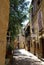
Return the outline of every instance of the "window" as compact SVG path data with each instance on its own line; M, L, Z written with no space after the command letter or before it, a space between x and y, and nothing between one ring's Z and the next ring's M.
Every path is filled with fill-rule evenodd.
M41 1L42 0L38 0L37 4L39 5Z
M39 31L41 31L43 27L42 26L42 12L43 11L39 10L38 14L37 18L38 16L38 21Z
M34 33L34 28L32 28L32 32Z

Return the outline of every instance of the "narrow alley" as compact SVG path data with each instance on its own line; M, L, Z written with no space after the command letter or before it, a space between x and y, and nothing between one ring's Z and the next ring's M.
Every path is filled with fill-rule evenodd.
M44 65L44 0L0 0L0 65Z
M24 49L16 49L18 50L14 50L13 55L13 59L11 60L11 64L9 65L44 65L44 62L39 59L31 53L27 51Z

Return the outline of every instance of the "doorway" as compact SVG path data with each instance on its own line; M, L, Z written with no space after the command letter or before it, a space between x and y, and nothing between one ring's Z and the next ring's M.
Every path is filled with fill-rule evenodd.
M41 37L40 42L42 46L42 58L44 58L44 38L42 38Z
M34 40L34 55L36 55L36 42Z
M28 51L30 51L30 41L28 41Z

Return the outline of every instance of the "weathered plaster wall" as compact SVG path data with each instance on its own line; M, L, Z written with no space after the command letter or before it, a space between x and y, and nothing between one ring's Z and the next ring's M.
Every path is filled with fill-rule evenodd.
M9 0L0 0L0 65L5 65L4 62L5 64L5 59L6 47L6 36L8 27L9 17Z

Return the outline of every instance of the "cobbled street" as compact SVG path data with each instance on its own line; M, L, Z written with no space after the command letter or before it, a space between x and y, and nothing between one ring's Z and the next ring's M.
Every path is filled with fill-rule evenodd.
M18 53L14 53L13 58L11 61L11 64L9 65L44 65L44 62L39 59L31 53L27 51L24 49L19 49L21 50L16 51L18 50L13 50ZM21 54L17 52L20 51L21 53Z

